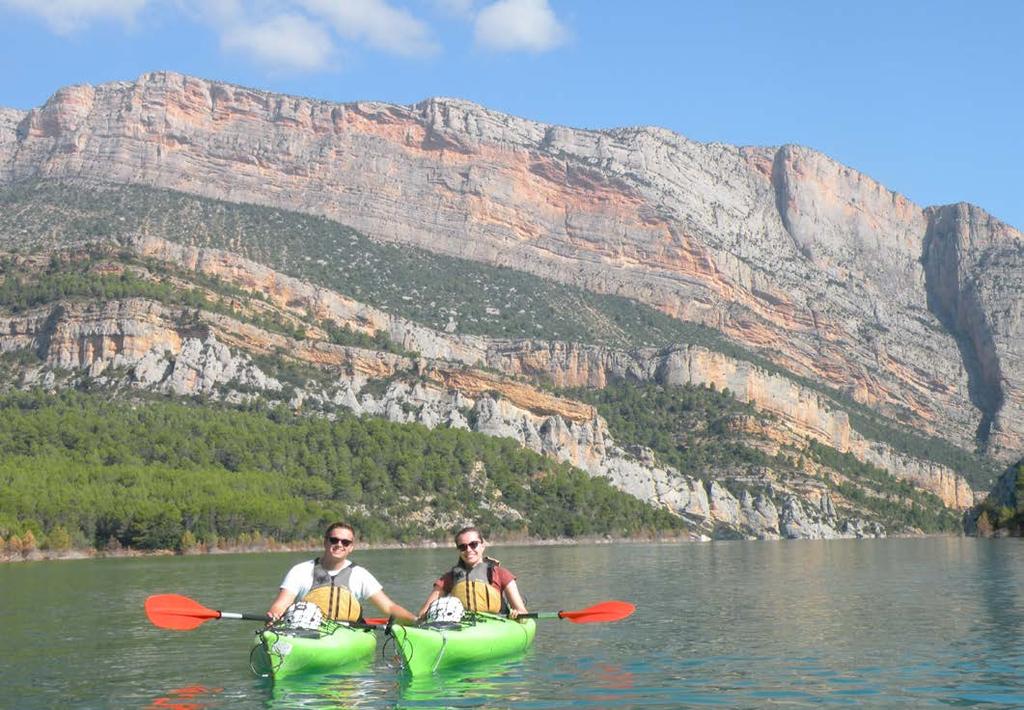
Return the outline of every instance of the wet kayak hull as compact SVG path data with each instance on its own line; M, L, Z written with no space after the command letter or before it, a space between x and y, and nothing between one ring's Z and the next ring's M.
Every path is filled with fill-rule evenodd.
M477 614L457 624L442 624L407 627L395 625L390 631L406 670L414 676L426 675L444 669L506 658L523 652L531 645L535 635L536 623L533 619L517 621L489 614Z
M325 624L319 631L273 628L260 630L257 644L252 650L250 661L253 672L276 679L305 674L321 674L341 671L371 661L376 648L376 637L371 628L350 627L342 624Z

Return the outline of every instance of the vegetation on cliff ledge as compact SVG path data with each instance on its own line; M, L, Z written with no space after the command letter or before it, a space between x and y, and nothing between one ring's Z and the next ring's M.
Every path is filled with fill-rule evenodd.
M937 496L924 492L880 469L813 440L801 446L781 446L765 438L769 416L737 400L729 392L691 385L669 387L648 383L611 382L604 390L572 390L569 395L595 405L607 422L614 440L627 448L641 447L652 452L658 463L706 480L718 480L735 492L763 488L769 479L783 485L808 479L808 470L819 469L815 478L837 495L848 515L862 515L883 523L892 532L913 528L926 532L956 532L961 530L959 515L945 507Z
M511 269L440 255L410 246L382 244L340 224L324 218L260 206L231 203L138 186L83 186L51 181L29 181L0 192L0 246L31 250L48 249L101 239L116 241L144 234L194 246L221 248L431 328L485 336L578 342L627 349L641 346L698 345L781 375L830 399L837 409L848 412L852 426L862 435L911 456L947 466L965 477L975 489L990 486L998 473L999 465L936 437L925 436L825 385L783 370L764 354L751 352L708 327L680 321L632 299L595 293ZM365 336L326 325L332 342L402 352L384 337L373 343ZM293 336L303 336L303 324L269 320L260 325Z
M20 184L0 193L0 247L43 250L102 239L115 241L143 234L188 245L223 249L436 330L454 329L458 333L590 343L617 347L660 346L684 342L719 349L742 350L712 329L674 319L650 307L626 298L597 294L519 271L441 255L406 245L383 244L328 219L273 208L225 202L136 186L87 187L45 181Z
M982 537L1003 536L1024 537L1024 459L1011 466L1004 474L1004 477L995 491L990 495L973 511L973 532Z

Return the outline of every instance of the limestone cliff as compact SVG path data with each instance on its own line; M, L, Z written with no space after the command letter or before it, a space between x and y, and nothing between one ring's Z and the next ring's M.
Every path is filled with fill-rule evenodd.
M1001 293L1013 314L1020 310L1021 270L1006 269L990 286L984 251L961 251L963 268L979 279L980 290L953 286L941 243L950 232L950 209L927 211L866 177L806 148L748 148L696 143L662 129L575 130L514 118L460 100L434 99L410 107L375 103L339 104L274 94L167 73L153 73L133 82L63 88L38 110L0 113L0 183L46 177L144 184L229 200L271 205L328 216L382 240L391 240L525 271L651 304L676 317L708 324L797 374L810 377L924 431L972 449L978 439L1000 461L1024 453L1019 417L1021 364L1012 339L1016 321L991 310L1007 307L987 296ZM1020 233L971 209L973 224L985 223L991 250L1015 254L1022 242ZM976 311L985 327L967 326L966 315Z
M695 384L730 390L739 399L778 416L795 437L813 439L885 469L940 497L946 505L959 510L974 504L974 494L966 480L946 467L897 453L885 444L870 441L850 427L849 417L824 396L784 376L699 346L623 351L571 343L495 339L438 332L391 315L222 250L187 247L150 237L139 237L129 245L140 256L163 260L263 294L279 307L332 320L371 333L382 330L403 347L427 358L477 367L486 366L507 375L550 382L560 387L604 387L611 378L658 382L667 385ZM571 421L586 421L595 416L588 406L578 410L563 402L554 409L536 389L477 374L470 379L457 372L434 377L453 389L475 398L481 392L495 392L536 414L556 412Z
M982 414L978 427L978 438L986 444L993 456L1001 460L1020 456L1019 442L1024 432L1024 384L1019 377L1024 361L1024 319L1020 288L1024 265L1024 242L1018 233L975 207L960 204L928 210L929 224L923 257L930 305L957 339L964 368L968 374L971 399Z
M330 417L339 407L400 422L468 428L494 436L512 437L523 445L601 476L625 491L687 518L698 530L718 536L767 538L790 537L859 537L884 535L884 529L853 519L802 511L799 492L783 487L758 497L758 507L743 507L718 483L701 481L638 460L616 446L593 409L484 372L454 368L442 362L413 361L404 357L317 342L296 342L217 314L186 312L137 298L98 304L67 302L0 319L0 353L33 352L39 360L21 372L22 385L54 388L77 386L88 376L93 386L159 391L177 395L202 395L238 403L258 393ZM282 352L332 373L325 380L290 389L256 365L250 354ZM776 504L800 511L788 521L762 514ZM383 393L368 392L367 381L394 378Z

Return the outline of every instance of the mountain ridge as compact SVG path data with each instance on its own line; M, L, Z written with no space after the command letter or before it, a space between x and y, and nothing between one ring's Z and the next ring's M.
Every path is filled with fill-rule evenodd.
M0 106L0 126L8 127L16 125L31 114L44 110L52 103L62 101L62 95L93 91L98 87L114 87L127 88L136 87L142 81L160 77L168 79L190 79L264 96L291 99L300 102L325 105L339 108L378 107L385 109L401 109L419 112L427 116L435 114L437 109L454 108L517 121L532 126L544 128L546 132L562 129L574 132L605 134L610 136L649 133L653 135L703 146L730 148L742 150L775 152L781 149L788 148L812 152L832 160L827 154L808 145L793 143L774 145L735 145L720 141L698 141L666 127L653 124L639 124L599 128L589 128L547 123L495 110L477 102L459 97L442 95L427 97L409 104L402 104L372 99L341 101L315 99L302 95L267 91L256 87L170 71L154 71L142 74L135 80L115 80L96 85L85 83L67 85L57 90L39 107L24 109ZM917 206L920 210L965 205L985 211L983 206L965 201ZM848 171L854 172L879 186L883 184L859 170L834 161ZM917 205L897 191L886 189L896 198ZM988 215L994 220L1014 230L1019 229L992 215Z
M663 129L580 131L511 117L466 103L424 102L411 108L381 103L340 104L278 95L159 72L131 82L61 89L43 108L30 110L0 145L0 182L7 184L32 177L137 183L222 199L275 206L327 216L375 238L516 269L602 293L614 293L645 302L674 317L707 325L761 352L785 368L845 390L861 403L890 412L911 411L919 428L987 449L1007 463L1024 449L1024 397L1019 318L1004 325L984 323L997 306L986 303L971 316L985 325L965 332L981 361L1000 360L1013 370L997 380L999 412L971 401L977 369L964 368L957 340L931 311L921 251L932 213L820 153L785 146L775 151L696 143ZM984 252L961 251L966 272L1007 244L1021 244L1021 233L989 217ZM957 240L965 227L945 220L930 230L934 240ZM958 210L976 226L977 210Z
M765 410L812 422L817 394L794 383L806 381L921 433L966 449L978 448L993 463L1011 462L1024 448L1024 355L1021 344L1021 271L1024 239L1018 231L967 203L924 208L816 151L793 145L765 148L699 143L662 128L573 129L512 117L460 99L433 98L406 107L373 101L342 104L292 97L169 73L150 73L133 82L65 87L37 110L0 110L0 186L9 189L38 180L87 186L132 185L321 216L378 240L513 270L595 293L623 297L717 332L772 366L767 370L697 350L685 343L644 354L559 342L558 333L544 342L467 348L462 364L471 366L474 349L502 376L596 386L620 375L672 384L702 382L736 391ZM350 303L347 326L370 337L385 333L421 356L452 357L451 345L468 325L452 315L446 328L407 339L416 327ZM828 415L845 422L824 440L884 468L909 471L920 463L857 433L842 405ZM326 290L308 300L292 288L283 308L320 318ZM522 412L502 411L502 400L481 410L501 433ZM973 496L953 478L941 494L948 505L963 509ZM712 482L699 509L738 510ZM449 378L446 385L479 400L495 383L478 388ZM301 255L295 235L283 233L274 247ZM417 406L396 391L388 417ZM278 266L264 265L275 288L285 285ZM113 362L103 353L85 357L101 371ZM219 247L229 252L245 245L241 232ZM819 401L821 414L836 407L834 395ZM143 371L163 372L156 353ZM54 247L68 225L52 224ZM774 367L790 374L769 387ZM145 230L121 244L146 244ZM229 343L243 350L253 347L242 338ZM312 343L276 346L317 350ZM557 425L547 433L567 441ZM324 253L325 269L339 267ZM687 500L701 497L692 485Z
M482 367L530 382L550 382L559 387L604 387L613 380L659 382L668 386L700 384L734 392L737 398L779 416L796 435L819 440L841 451L855 451L859 459L868 459L932 491L954 508L964 508L972 502L971 490L952 472L933 463L926 464L862 437L836 402L771 370L693 345L618 350L581 344L464 335L433 330L341 296L321 286L297 279L220 249L175 244L152 235L116 237L121 250L211 278L247 293L256 293L292 316L305 315L369 335L386 334L391 341L427 360L450 363L444 367ZM302 360L352 368L354 362L365 376L388 377L396 371L396 356L382 353L376 357L339 360L312 346L324 334L305 329L314 342L285 345L279 334L259 334L246 326L254 335L244 337L238 327L218 330L218 341L261 353L283 348ZM89 329L92 336L82 344L91 353L101 353L96 338L111 339L110 353L121 353L138 328L112 325L101 330ZM573 414L569 408L542 405L537 395L519 399L513 390L504 389L505 398L539 415L558 413L568 422L592 420L593 414ZM503 392L498 380L478 387L447 375L437 379L473 398L487 391ZM161 359L168 346L172 353L180 349L182 336L164 344L142 343L132 347L137 357ZM77 360L101 371L111 355L58 356L56 365L70 368ZM591 469L584 461L602 459L601 452L571 456L575 464ZM12 322L5 329L12 333L25 331ZM137 375L138 380L155 383L150 374ZM7 350L18 346L9 339L1 345ZM421 373L429 371L427 364L416 364ZM256 345L277 338L278 345Z

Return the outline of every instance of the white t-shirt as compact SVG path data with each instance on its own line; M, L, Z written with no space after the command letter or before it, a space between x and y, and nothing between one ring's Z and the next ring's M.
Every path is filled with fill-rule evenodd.
M310 560L296 565L289 570L280 587L294 593L296 600L302 600L312 587L313 581L314 560ZM351 575L349 583L349 588L353 595L361 602L375 594L383 587L371 573L361 566L356 566ZM336 572L328 572L332 577L342 570L352 565L351 561L346 560L341 569Z

